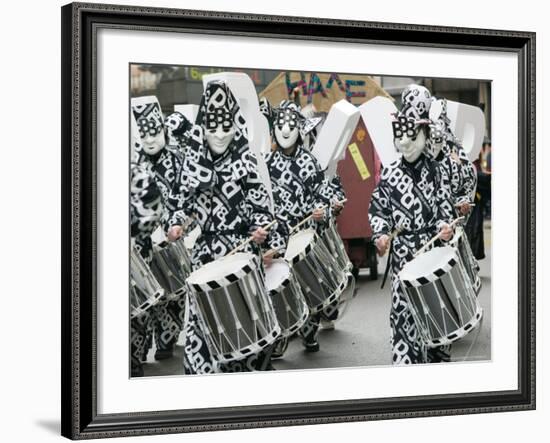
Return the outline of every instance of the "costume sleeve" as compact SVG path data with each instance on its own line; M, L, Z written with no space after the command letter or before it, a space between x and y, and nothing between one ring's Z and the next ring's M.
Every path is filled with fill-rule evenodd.
M145 164L134 164L131 168L130 207L131 236L135 239L136 248L145 259L149 262L152 245L151 235L158 225L159 225L163 210L162 200L160 191L156 184L153 173Z
M393 228L393 223L391 201L391 188L386 179L387 170L383 170L381 176L382 177L372 194L368 213L369 221L373 232L372 239L375 240L384 235L389 235Z
M325 205L329 208L331 199L334 193L328 180L326 180L323 172L318 162L315 157L308 153L311 161L307 168L304 168L306 176L305 175L304 183L305 189L309 191L308 212L312 211L316 208ZM325 216L321 223L322 224L326 224L330 217L330 210L325 210Z
M181 225L186 225L188 230L192 230L194 222L190 219L193 215L194 196L191 192L186 180L186 176L183 167L183 158L178 157L175 163L175 179L166 205L167 209L167 215L163 224L166 233L172 226Z
M259 227L263 227L275 220L279 222L269 230L268 236L266 242L270 249L276 249L283 253L286 248L288 236L287 226L283 219L276 218L270 209L270 198L266 188L260 177L257 166L257 160L255 154L249 151L246 157L246 164L248 172L244 185L246 206L250 219L249 232L251 233Z
M477 184L477 175L476 170L472 162L470 161L463 148L459 143L456 147L459 160L460 160L462 181L463 181L463 188L464 200L462 201L467 201L471 203L474 201Z

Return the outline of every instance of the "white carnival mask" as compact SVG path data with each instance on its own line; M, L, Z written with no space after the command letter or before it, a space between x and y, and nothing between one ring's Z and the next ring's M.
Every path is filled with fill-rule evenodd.
M394 139L394 144L398 152L400 152L403 156L407 162L412 163L416 161L425 149L426 143L426 139L424 131L420 131L416 137L412 138L405 134L403 137Z
M297 113L290 109L285 109L278 112L275 122L274 128L274 132L277 142L281 148L286 149L293 148L297 141L299 134L298 116Z
M205 137L212 152L218 155L224 154L235 135L236 131L232 115L227 104L227 98L223 89L219 88L210 98L207 105L205 128Z
M131 103L132 109L137 125L137 127L141 141L141 145L143 152L150 155L154 155L161 151L166 145L162 112L158 100L153 96L133 98Z
M405 117L401 115L392 123L394 138L394 145L397 151L401 153L407 162L411 163L417 160L424 150L426 146L426 138L425 131L421 129L423 123L419 123L413 119Z

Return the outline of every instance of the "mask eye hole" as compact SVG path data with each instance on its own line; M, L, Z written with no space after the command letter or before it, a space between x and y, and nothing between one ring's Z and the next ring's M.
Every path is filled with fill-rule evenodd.
M291 130L295 129L298 125L298 115L293 111L287 108L286 110L278 112L276 120L276 126L278 126L281 130L285 124L288 124Z
M206 130L210 132L215 132L220 126L224 132L228 132L233 128L233 123L232 114L227 109L223 108L215 108L211 112L207 112L205 116L205 124Z
M414 118L399 116L396 121L392 121L392 127L394 138L399 139L403 138L404 135L406 135L414 141L417 137L419 133L421 128L421 124L417 122Z
M145 117L140 117L137 122L139 133L142 138L145 138L146 136L150 136L154 137L160 133L162 129L162 125L154 119L148 119Z

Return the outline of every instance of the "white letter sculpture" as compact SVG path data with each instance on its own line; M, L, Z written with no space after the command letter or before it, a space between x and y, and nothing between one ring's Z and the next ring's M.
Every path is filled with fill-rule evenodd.
M347 147L359 120L360 114L357 108L343 99L332 105L318 137L312 149L312 152L319 162L322 170L324 170L327 178L333 177L336 172L338 162L344 159Z

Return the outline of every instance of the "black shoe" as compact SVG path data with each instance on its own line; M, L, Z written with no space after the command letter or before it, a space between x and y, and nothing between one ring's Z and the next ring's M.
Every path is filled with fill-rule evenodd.
M166 350L157 349L154 355L155 360L159 361L162 360L168 359L173 357L173 350L171 349L164 349Z
M320 348L318 341L308 341L310 342L303 341L303 343L306 352L318 352Z
M144 371L142 366L138 366L140 367L132 367L131 370L131 377L143 377L144 375Z

